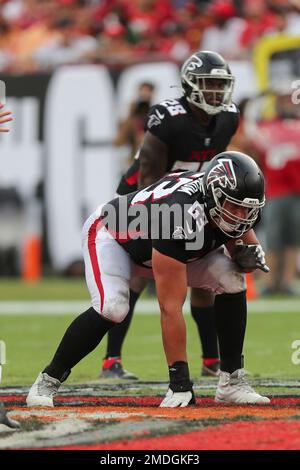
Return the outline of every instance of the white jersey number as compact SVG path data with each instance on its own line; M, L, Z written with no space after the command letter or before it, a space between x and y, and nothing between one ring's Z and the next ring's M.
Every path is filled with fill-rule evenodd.
M180 187L185 184L191 182L191 178L179 178L175 180L177 182L172 187L164 188L171 183L168 181L164 181L154 188L155 189L150 190L146 188L138 192L131 202L131 205L147 201L152 196L152 201L156 201L164 198L170 195Z

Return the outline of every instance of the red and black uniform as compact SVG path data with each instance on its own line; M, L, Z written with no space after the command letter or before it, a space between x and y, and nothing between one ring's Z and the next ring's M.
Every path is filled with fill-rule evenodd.
M148 115L145 129L167 145L168 149L168 160L166 172L177 170L188 170L197 171L203 168L203 164L209 161L217 154L225 150L236 131L239 123L239 113L235 105L231 105L227 111L223 111L212 117L210 124L207 126L202 125L192 112L185 97L174 100L166 100L152 107ZM127 194L136 190L139 176L139 154L126 173L122 178L117 189L117 193L121 195Z
M209 221L204 208L201 181L203 174L189 171L167 175L152 185L144 189L136 191L126 196L116 198L102 207L101 217L105 221L104 225L115 239L126 251L134 262L145 267L151 267L152 247L166 255L186 263L202 258L207 254L224 244L229 238L220 230ZM112 207L114 207L114 217L109 217ZM140 223L136 223L137 215Z

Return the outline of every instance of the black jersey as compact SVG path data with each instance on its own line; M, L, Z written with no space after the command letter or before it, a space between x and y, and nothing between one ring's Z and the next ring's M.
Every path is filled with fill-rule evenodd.
M212 117L209 127L202 125L192 112L185 97L179 99L173 100L166 100L152 107L148 115L145 130L150 132L155 136L166 144L168 148L168 161L166 171L185 170L199 171L207 161L209 161L218 153L225 151L232 137L237 129L239 121L239 113L234 103L225 111L223 111ZM126 173L122 178L117 189L117 194L127 194L133 191L137 190L137 183L139 175L139 161L137 153L137 157Z
M203 205L202 173L189 172L174 173L167 175L157 182L146 188L114 199L107 204L103 206L101 214L102 225L106 227L116 240L130 255L137 264L145 266L151 266L152 251L153 247L164 254L185 263L201 258L211 251L225 243L229 238L209 221Z

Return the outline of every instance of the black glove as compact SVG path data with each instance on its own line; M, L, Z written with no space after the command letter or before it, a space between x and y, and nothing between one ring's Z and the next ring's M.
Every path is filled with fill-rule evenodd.
M173 364L169 368L169 373L170 381L169 388L165 397L163 401L161 402L160 407L185 407L192 404L196 403L194 394L193 389L193 384L190 380L189 375L188 363L182 361L178 361Z
M241 243L237 243L234 248L232 259L242 270L249 271L253 270L258 268L267 273L271 270L269 268L266 264L265 259L265 254L262 249L261 245L245 245Z

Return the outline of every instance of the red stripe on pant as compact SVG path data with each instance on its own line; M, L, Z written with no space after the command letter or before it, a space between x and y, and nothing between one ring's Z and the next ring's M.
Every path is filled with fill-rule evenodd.
M88 248L93 270L94 277L99 291L100 297L100 308L101 312L103 311L104 299L104 292L103 285L101 281L101 274L97 256L96 245L97 227L100 223L101 226L101 218L97 218L91 226L88 233Z

